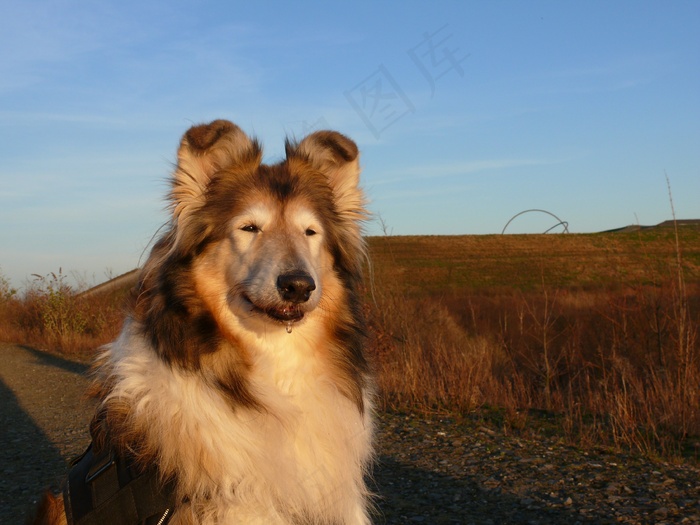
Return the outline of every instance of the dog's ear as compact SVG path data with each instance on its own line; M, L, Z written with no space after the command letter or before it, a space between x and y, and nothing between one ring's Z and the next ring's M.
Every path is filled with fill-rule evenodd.
M286 147L287 158L300 157L308 162L316 169L326 175L333 191L337 207L341 213L350 213L356 219L365 217L364 198L359 186L360 169L358 148L352 140L337 132L331 131L318 131L306 137L298 144L287 142Z
M205 190L212 179L221 170L235 166L259 165L262 158L262 151L257 141L250 139L238 126L226 120L216 120L211 123L193 126L183 135L178 152L178 163L175 171L171 197L173 202L175 216L179 217L185 210L202 204Z
M344 225L335 231L340 238L334 241L338 256L337 263L347 269L349 273L357 276L361 275L361 266L364 259L365 247L362 235L362 223L369 215L365 207L365 199L359 184L360 169L358 148L352 140L339 133L332 131L318 131L306 137L298 144L287 141L286 150L288 162L293 162L298 159L325 175L333 192L333 198L338 218Z

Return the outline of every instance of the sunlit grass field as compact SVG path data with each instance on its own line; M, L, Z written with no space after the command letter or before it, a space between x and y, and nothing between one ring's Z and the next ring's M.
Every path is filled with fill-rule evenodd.
M534 235L431 237L391 237L370 239L373 273L370 307L382 400L389 408L456 412L497 419L515 430L548 429L578 443L634 448L650 454L697 456L700 431L700 349L697 338L700 319L700 232L696 226L648 229L636 232L581 235Z
M370 237L365 307L371 328L369 344L378 380L380 408L390 410L432 412L482 418L519 432L549 432L582 446L603 445L674 457L697 457L700 453L700 229L694 225L634 231L596 234ZM83 294L69 286L63 272L38 278L21 294L13 294L4 280L0 280L0 338L88 360L96 348L114 338L120 329L128 288L122 287L102 293Z

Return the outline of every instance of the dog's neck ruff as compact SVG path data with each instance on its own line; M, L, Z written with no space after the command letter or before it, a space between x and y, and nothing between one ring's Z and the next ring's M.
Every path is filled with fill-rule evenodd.
M128 458L120 458L110 449L97 451L92 442L87 450L73 462L64 490L64 501L68 525L166 525L170 520L174 506L174 501L171 496L173 489L172 484L162 484L156 468L139 472Z
M372 435L371 402L368 391L362 401L367 410L361 411L354 401L342 392L318 359L319 338L323 332L308 318L288 335L280 325L275 333L257 339L246 331L244 344L255 350L249 380L263 410L243 405L232 407L224 392L203 373L194 373L166 363L153 350L135 323L127 323L119 339L108 348L103 362L104 382L111 385L103 404L108 411L112 402L132 407L129 425L156 457L161 474L175 479L177 497L174 520L185 514L195 512L202 523L245 523L288 524L302 522L369 524L363 505L356 503L366 497L363 476L371 454L370 443Z

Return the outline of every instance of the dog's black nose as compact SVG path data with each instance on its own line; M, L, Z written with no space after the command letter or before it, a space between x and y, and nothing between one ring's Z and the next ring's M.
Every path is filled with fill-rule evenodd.
M313 279L308 273L301 271L294 271L286 273L280 275L277 280L277 286L280 296L285 300L297 304L305 302L309 300L312 291L317 288Z

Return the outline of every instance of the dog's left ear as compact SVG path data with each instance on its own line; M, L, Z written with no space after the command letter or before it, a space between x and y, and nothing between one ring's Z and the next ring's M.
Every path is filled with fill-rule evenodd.
M364 218L366 214L364 207L364 199L359 186L359 178L360 172L358 148L352 140L337 132L331 131L318 131L306 137L298 145L287 141L286 148L287 158L300 157L308 162L316 169L326 175L333 190L336 205L341 213L351 214L355 220Z

